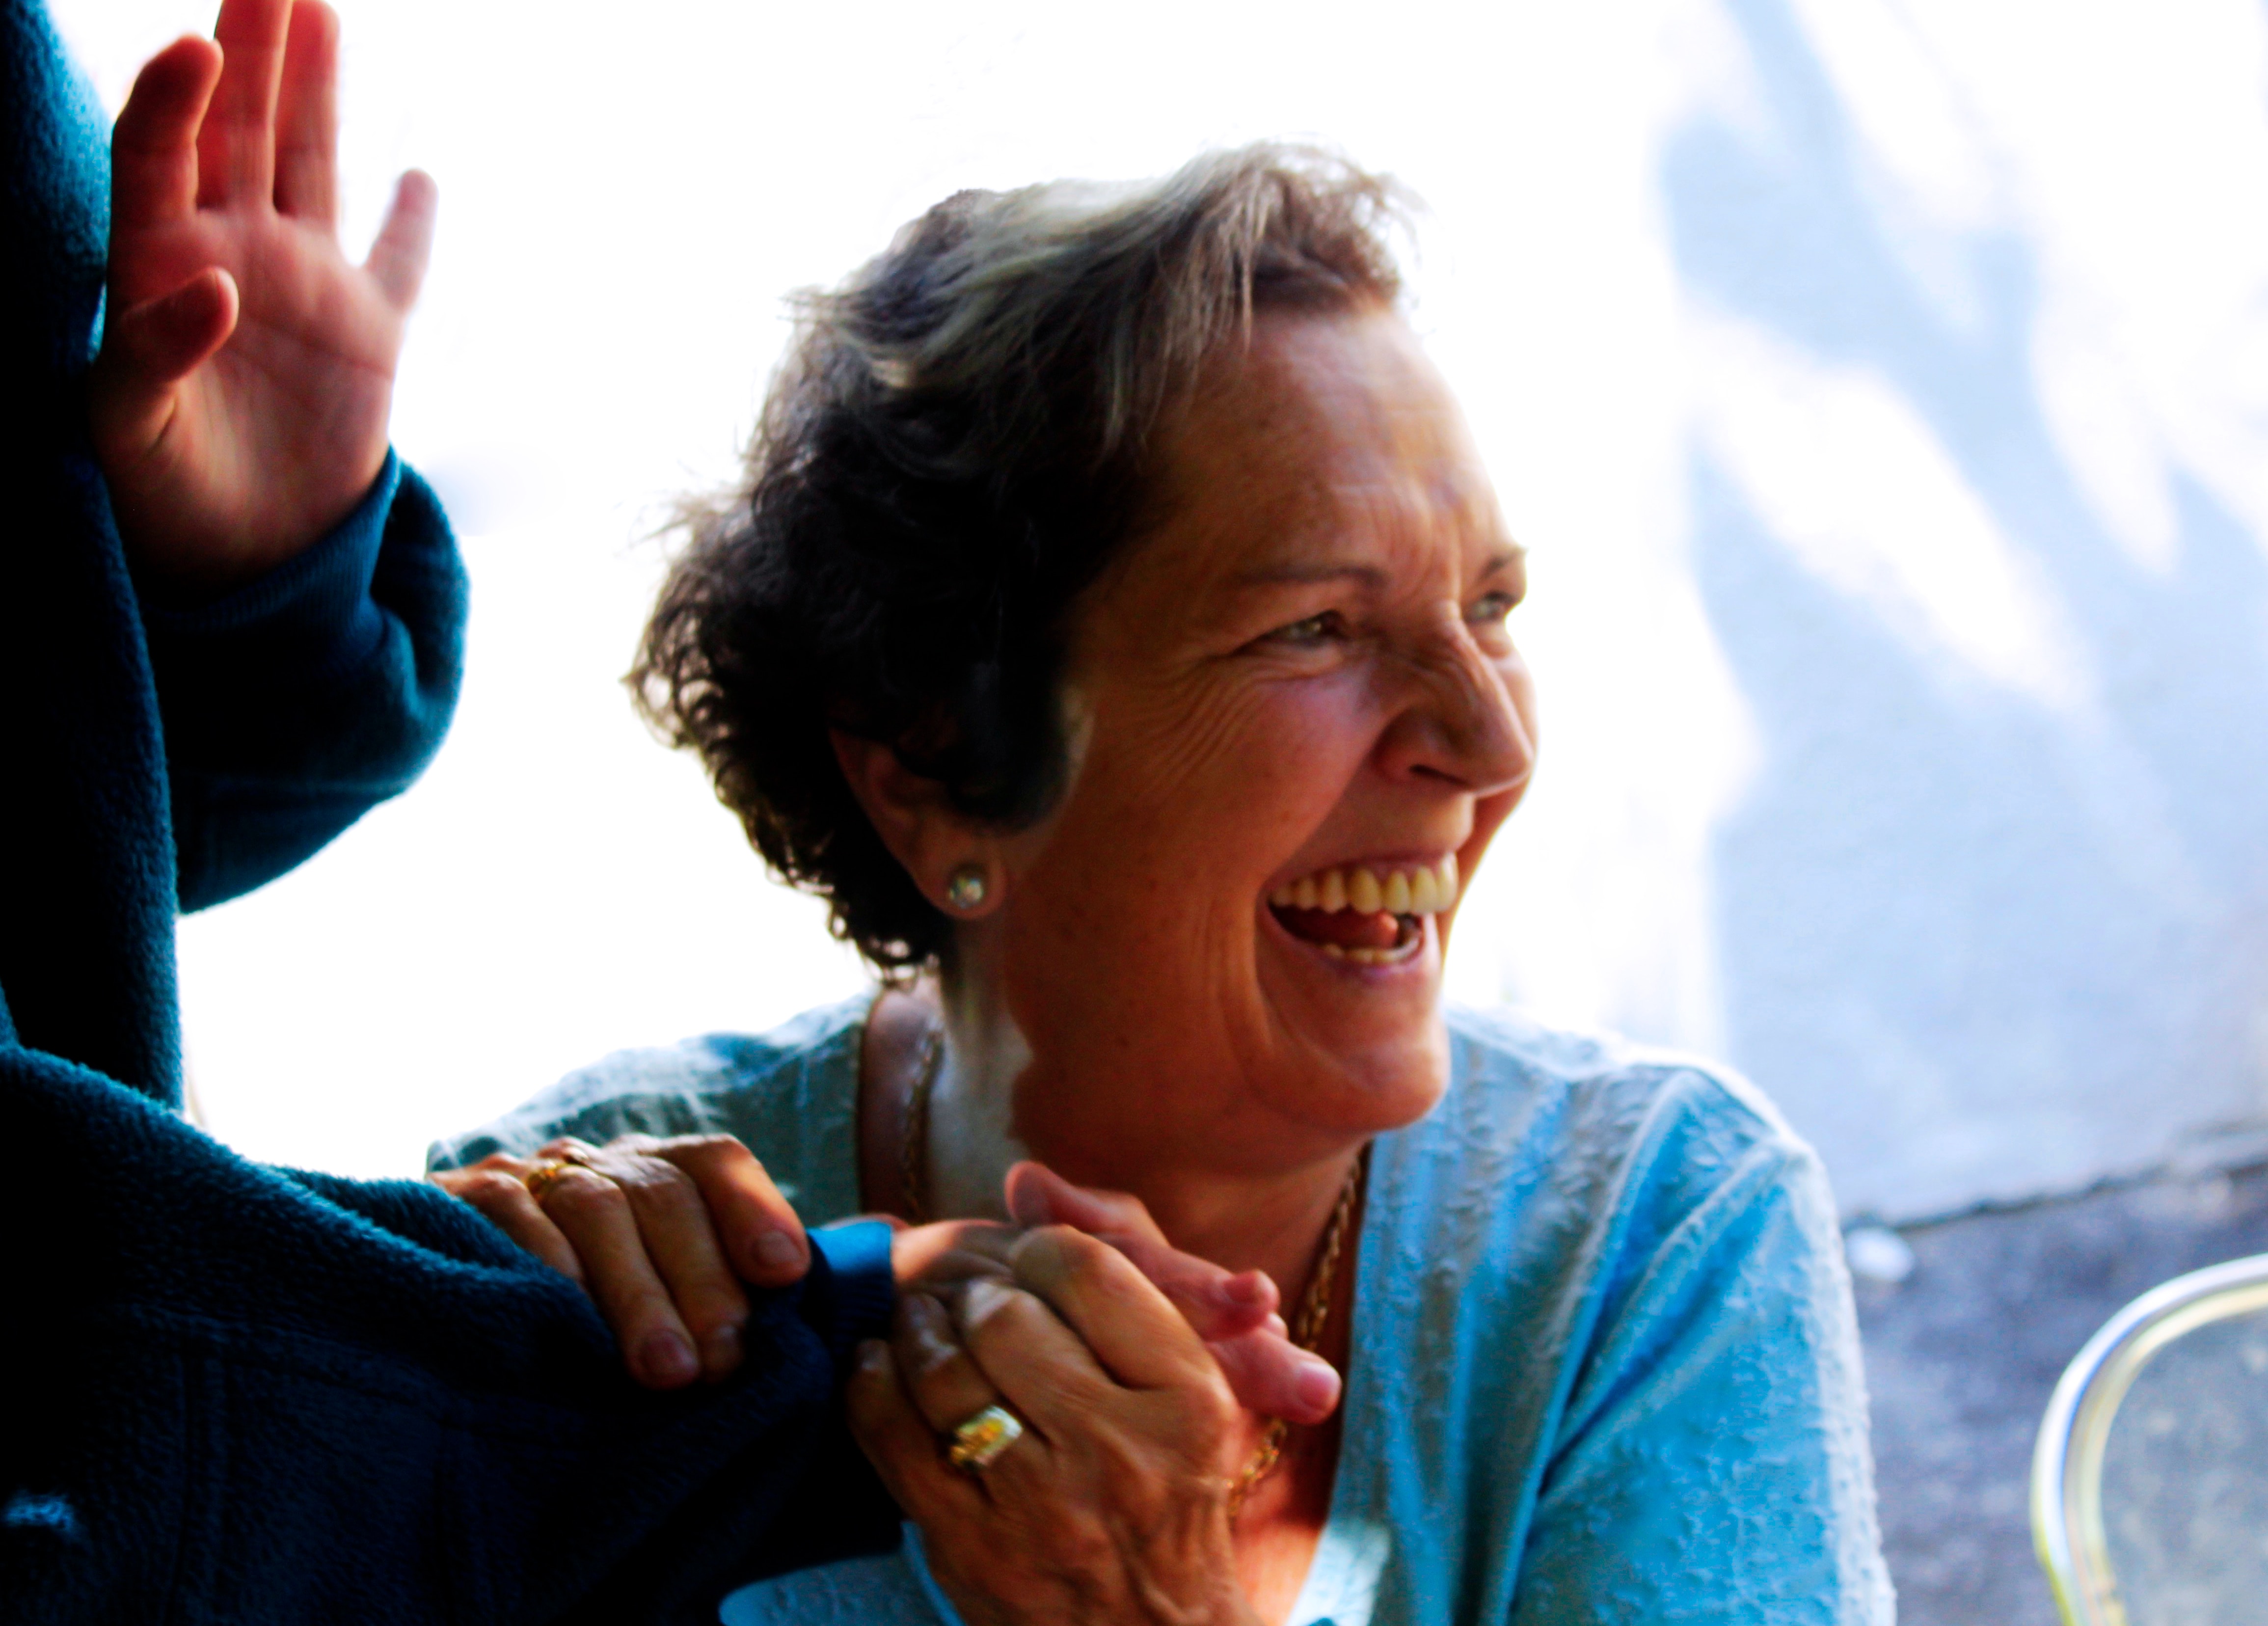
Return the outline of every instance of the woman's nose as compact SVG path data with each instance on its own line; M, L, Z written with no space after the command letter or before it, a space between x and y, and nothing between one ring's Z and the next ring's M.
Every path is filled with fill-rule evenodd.
M1493 659L1466 637L1444 640L1414 665L1415 685L1410 701L1384 740L1384 767L1390 776L1442 780L1478 797L1495 794L1525 783L1535 765L1534 745L1520 700L1528 676L1517 656Z

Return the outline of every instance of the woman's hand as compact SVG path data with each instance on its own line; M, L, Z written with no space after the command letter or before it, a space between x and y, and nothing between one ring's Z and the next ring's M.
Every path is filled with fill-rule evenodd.
M107 318L89 385L90 427L123 537L141 567L192 588L217 592L263 572L318 541L351 511L385 465L392 385L408 315L424 273L436 208L435 186L422 172L405 174L366 262L350 265L337 244L336 129L337 18L320 0L224 0L213 40L187 36L156 55L139 74L114 133Z
M736 1371L749 1308L745 1288L781 1289L799 1280L809 1264L809 1245L799 1217L747 1147L729 1136L649 1137L631 1134L599 1146L569 1137L549 1142L532 1159L496 1152L465 1169L436 1171L431 1181L480 1210L530 1253L586 1289L615 1335L634 1380L666 1390ZM1138 1199L1079 1188L1027 1162L1011 1171L1006 1195L1022 1224L1094 1225L1138 1264L1215 1356L1239 1402L1253 1409L1307 1424L1327 1418L1339 1397L1336 1372L1285 1339L1274 1285L1260 1272L1233 1273L1169 1247ZM902 1290L946 1291L981 1276L1005 1279L1022 1229L976 1220L898 1228L893 1245L894 1271Z
M1011 1250L1013 1284L983 1277L953 1291L951 1309L926 1293L904 1296L895 1346L865 1345L849 1395L853 1430L899 1502L920 1527L931 1570L970 1626L1170 1623L1181 1626L1248 1626L1255 1618L1236 1582L1227 1508L1237 1406L1218 1364L1172 1303L1117 1248L1065 1227L1031 1232ZM983 1469L968 1474L947 1466L939 1442L984 1407L1004 1402L1024 1420L1025 1433Z
M1339 1372L1326 1361L1290 1344L1277 1309L1277 1287L1264 1273L1254 1270L1233 1276L1213 1263L1173 1248L1138 1197L1072 1185L1037 1163L1022 1162L1011 1168L1005 1185L1008 1207L1019 1227L1067 1225L1106 1241L1123 1254L1174 1304L1210 1350L1240 1404L1251 1410L1302 1425L1320 1424L1336 1409L1343 1387ZM1264 1299L1269 1315L1256 1326L1245 1322L1240 1314Z
M799 1219L758 1160L738 1139L720 1135L660 1138L633 1134L598 1147L571 1137L556 1138L529 1159L497 1152L465 1169L436 1172L431 1181L478 1209L528 1252L586 1288L617 1338L633 1378L651 1387L675 1389L702 1377L721 1379L738 1368L749 1307L743 1284L770 1290L792 1285L808 1269L809 1245ZM541 1169L540 1196L528 1181Z

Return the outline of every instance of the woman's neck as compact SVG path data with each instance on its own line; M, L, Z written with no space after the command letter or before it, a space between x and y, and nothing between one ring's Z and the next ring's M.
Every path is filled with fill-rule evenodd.
M944 1019L943 1050L927 1105L925 1178L928 1211L936 1218L1003 1218L1005 1174L1019 1159L1037 1159L1074 1181L1123 1190L1140 1199L1172 1245L1234 1270L1262 1269L1278 1283L1288 1311L1307 1280L1329 1223L1360 1148L1278 1171L1232 1174L1186 1155L1129 1163L1121 1146L1027 1145L1016 1135L1016 1089L1033 1062L1032 1050L1002 1004L965 978L949 978L921 990Z
M944 1024L943 1048L928 1099L926 1180L930 1210L937 1218L1005 1218L1003 1186L1010 1166L1031 1155L1015 1137L1013 1128L1015 1084L1030 1063L1031 1053L1012 1018L960 978L927 989L941 1007Z

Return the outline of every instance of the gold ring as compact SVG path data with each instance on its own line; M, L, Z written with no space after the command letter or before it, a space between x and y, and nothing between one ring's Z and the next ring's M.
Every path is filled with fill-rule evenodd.
M972 1472L986 1468L1021 1437L1026 1428L1020 1417L1003 1405L990 1405L961 1423L953 1430L946 1458L953 1467Z
M551 1187L578 1165L565 1159L550 1158L535 1164L523 1175L523 1182L533 1197L540 1203Z

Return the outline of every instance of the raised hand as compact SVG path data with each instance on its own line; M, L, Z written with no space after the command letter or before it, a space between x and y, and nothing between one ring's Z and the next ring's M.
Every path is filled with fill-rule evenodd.
M89 386L90 427L123 537L141 569L193 590L218 592L275 567L320 538L353 510L385 464L394 367L430 249L437 190L420 171L403 175L369 258L359 269L344 259L336 237L336 17L321 0L224 0L213 41L186 36L152 59L138 76L115 129L107 325Z

